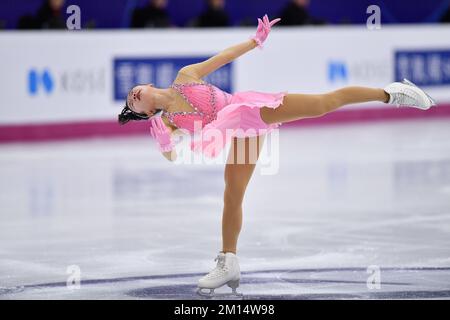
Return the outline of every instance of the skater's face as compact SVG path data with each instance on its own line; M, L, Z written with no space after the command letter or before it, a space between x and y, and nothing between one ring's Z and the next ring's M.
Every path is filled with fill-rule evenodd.
M144 114L148 116L154 115L158 111L154 103L153 91L154 89L153 84L147 84L145 85L138 85L131 89L127 97L127 103L129 108L133 111L140 114Z

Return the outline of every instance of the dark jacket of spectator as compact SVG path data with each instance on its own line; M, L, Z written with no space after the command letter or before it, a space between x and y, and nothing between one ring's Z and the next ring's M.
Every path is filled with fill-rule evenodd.
M297 25L325 24L326 23L322 20L311 17L306 7L297 5L293 2L291 2L285 6L280 15L281 20L280 25L290 26Z
M197 19L194 24L198 27L225 27L230 26L229 17L224 8L216 7L210 4L208 4L207 8Z
M51 5L50 1L45 1L39 10L35 18L38 28L45 29L66 29L66 23L65 18L62 12L62 7L63 1L60 1L61 5L57 7Z
M32 29L39 29L35 18L33 15L27 14L28 15L21 16L18 21L17 26L18 29L25 29L23 30Z
M19 18L18 25L18 29L66 29L66 23L64 15L62 11L64 1L57 1L45 0L39 9L36 15L25 15Z
M440 19L440 22L443 23L450 23L450 6Z
M171 27L172 25L168 12L165 8L161 8L155 7L152 3L142 8L135 9L133 13L131 25L132 28L160 28Z

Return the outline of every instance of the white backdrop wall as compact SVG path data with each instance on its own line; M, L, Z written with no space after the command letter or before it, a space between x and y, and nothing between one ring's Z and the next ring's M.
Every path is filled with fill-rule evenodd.
M40 32L0 32L0 87L1 93L0 124L37 123L96 120L115 120L123 102L115 99L114 81L115 77L114 58L188 58L208 57L227 47L246 40L255 32L252 28L232 29L202 30L183 29L179 30L122 31ZM382 87L395 79L396 62L395 53L400 50L419 52L419 58L410 55L415 80L429 82L426 90L442 103L450 102L450 27L440 26L409 26L385 27L381 30L370 31L361 26L306 28L275 28L262 51L257 49L238 59L232 64L230 84L234 91L256 90L269 92L288 91L292 93L316 93L331 90L347 85L358 85ZM424 79L420 73L420 67L433 79ZM368 104L364 107L383 107L383 104Z

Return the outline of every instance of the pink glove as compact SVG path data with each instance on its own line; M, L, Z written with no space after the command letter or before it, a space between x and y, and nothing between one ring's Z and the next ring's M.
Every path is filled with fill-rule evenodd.
M151 125L150 130L151 136L157 140L158 146L160 151L163 152L169 152L173 149L173 145L171 140L170 131L166 126L161 118L162 117L155 116L150 119Z
M266 40L271 30L271 27L282 19L278 18L274 20L270 21L267 15L267 14L263 17L262 21L259 17L258 20L258 25L256 35L250 38L257 42L259 48L262 49L264 41Z

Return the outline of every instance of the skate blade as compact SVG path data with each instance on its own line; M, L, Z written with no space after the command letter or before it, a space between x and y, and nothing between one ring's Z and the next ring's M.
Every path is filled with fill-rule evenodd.
M215 289L198 288L197 290L197 294L202 297L206 298L215 299L243 299L244 295L241 293L234 291L230 293L217 293L213 290ZM209 292L205 292L202 290L210 290Z
M412 82L405 78L401 82L415 87L418 88L427 96L431 103L431 106L436 106L437 104L435 100L426 92L422 89L420 88Z
M232 294L239 297L239 296L243 296L242 293L239 293L236 291L239 286L240 282L240 279L236 280L230 281L226 285L232 289Z
M214 289L200 288L198 288L196 292L199 295L203 297L206 297L211 298L215 296L215 294ZM205 292L202 290L210 290L209 292Z

